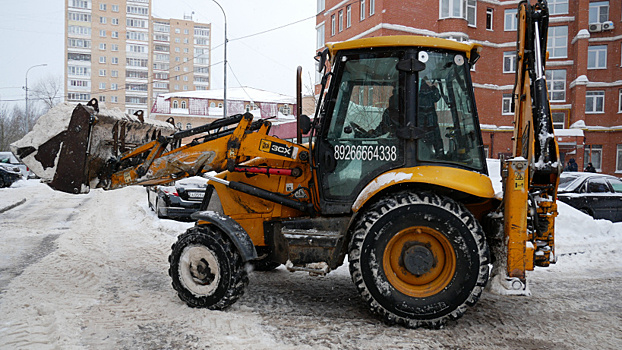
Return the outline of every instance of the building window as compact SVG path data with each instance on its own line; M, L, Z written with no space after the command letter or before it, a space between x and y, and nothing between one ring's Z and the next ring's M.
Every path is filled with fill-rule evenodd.
M104 43L100 43L99 45L99 49L102 50L106 50L106 44Z
M512 103L513 97L512 99L512 94L503 94L502 101L502 114L505 115L513 115L514 113L514 107Z
M549 11L550 15L554 15L567 14L568 12L568 0L549 0L548 3Z
M325 0L317 0L317 13L319 13L325 10Z
M223 108L223 103L219 103L218 106L218 108Z
M505 9L504 14L504 30L507 31L516 31L517 29L517 9Z
M619 106L618 113L622 113L622 89L620 89L619 92Z
M585 113L604 113L604 104L605 98L604 100L605 95L604 91L586 91L586 108Z
M360 3L360 19L361 21L365 19L365 0L361 0Z
M104 69L100 69L99 72L99 76L106 76L106 70Z
M346 28L350 28L351 26L351 5L349 5L347 6L346 15Z
M369 15L371 16L375 14L375 0L369 0Z
M209 108L210 107L211 108L216 106L214 102L210 102Z
M549 52L549 58L553 59L556 58L567 58L568 26L556 26L554 27L549 27L548 35L547 48Z
M111 83L111 90L117 90L118 88L118 84L116 83Z
M596 46L588 46L588 62L587 69L606 69L607 63L607 45L600 45Z
M187 35L189 34L189 30L188 29L184 29L184 34Z
M468 25L474 27L476 26L477 0L467 0L466 3L466 17Z
M439 18L443 19L444 18L464 18L463 9L463 2L466 0L440 0L440 4L439 9L440 11Z
M338 13L339 19L339 32L342 32L343 30L343 11L339 11Z
M555 129L565 129L566 123L565 125L566 113L562 111L552 111L551 114L552 122L554 130Z
M597 2L590 2L589 7L589 23L601 23L605 22L609 20L609 1L601 1Z
M106 37L106 31L104 30L100 30L99 32L99 36L102 37Z
M584 153L584 168L587 167L588 163L592 163L597 172L602 172L602 145L586 145Z
M182 109L186 109L187 107L186 101L182 101L181 103L181 107Z
M118 97L116 96L110 96L110 102L113 103L118 103Z
M106 83L102 83L104 82L100 83L99 84L99 89L103 90L106 89Z
M114 25L118 25L119 23L119 19L117 18L111 18L111 23Z
M486 15L486 29L489 30L493 31L493 9L491 8L487 8Z
M112 12L119 12L119 6L117 5L111 5L111 8Z
M111 70L111 77L118 77L118 71L116 70Z
M111 37L113 38L117 38L119 37L119 33L116 31L112 31L111 33Z
M325 43L325 36L324 25L323 23L317 27L316 30L316 48L319 49L323 48L323 47Z
M107 17L100 17L100 24L106 24L107 22Z
M503 73L515 73L516 65L516 52L512 51L510 52L504 52L503 57Z
M106 56L100 56L99 59L99 63L104 64L106 63Z
M616 173L621 172L622 172L622 145L618 144L617 146L616 155Z
M335 15L332 15L331 18L331 36L333 36L335 35L336 25L336 19Z
M566 80L566 70L546 70L547 89L549 94L549 98L551 102L565 102Z
M119 60L118 57L112 57L111 59L111 63L114 64L118 64Z
M106 9L107 5L102 3L100 5L100 10L102 11L106 11Z
M178 101L176 100L173 101L173 107L171 108L178 108Z
M99 98L99 102L106 102L106 97L104 95L100 95Z

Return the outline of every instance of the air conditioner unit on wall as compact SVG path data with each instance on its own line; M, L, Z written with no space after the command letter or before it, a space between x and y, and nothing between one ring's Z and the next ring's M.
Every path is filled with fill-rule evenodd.
M607 21L602 23L602 30L612 30L614 29L614 25L613 21Z
M602 27L602 23L592 23L590 24L589 25L589 32L601 32L603 30Z

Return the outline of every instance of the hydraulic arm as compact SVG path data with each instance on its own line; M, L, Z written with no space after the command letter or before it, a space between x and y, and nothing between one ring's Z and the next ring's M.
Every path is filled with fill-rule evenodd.
M546 1L539 1L533 6L527 1L521 1L518 10L518 24L516 81L514 89L513 101L515 108L513 146L513 157L503 163L504 191L504 229L507 245L507 275L525 281L525 271L533 270L534 266L546 266L555 262L554 247L554 220L557 215L557 207L555 201L561 167L558 161L558 146L554 137L545 76L546 46L548 23L548 10Z

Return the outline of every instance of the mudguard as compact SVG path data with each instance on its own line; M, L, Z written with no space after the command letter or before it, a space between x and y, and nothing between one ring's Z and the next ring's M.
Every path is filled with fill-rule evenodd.
M258 257L253 243L250 237L246 232L243 227L230 217L211 211L200 211L191 215L191 218L197 221L201 221L216 227L226 234L231 239L238 250L244 262L256 259Z

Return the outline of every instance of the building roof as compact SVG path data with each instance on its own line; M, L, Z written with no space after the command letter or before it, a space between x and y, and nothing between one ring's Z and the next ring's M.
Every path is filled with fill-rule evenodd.
M280 103L295 104L296 100L295 97L248 87L238 87L236 88L227 88L227 99L234 101L268 102L275 103ZM168 100L171 98L187 98L212 99L223 100L223 89L214 89L212 90L201 90L193 91L175 92L162 94L158 97Z

